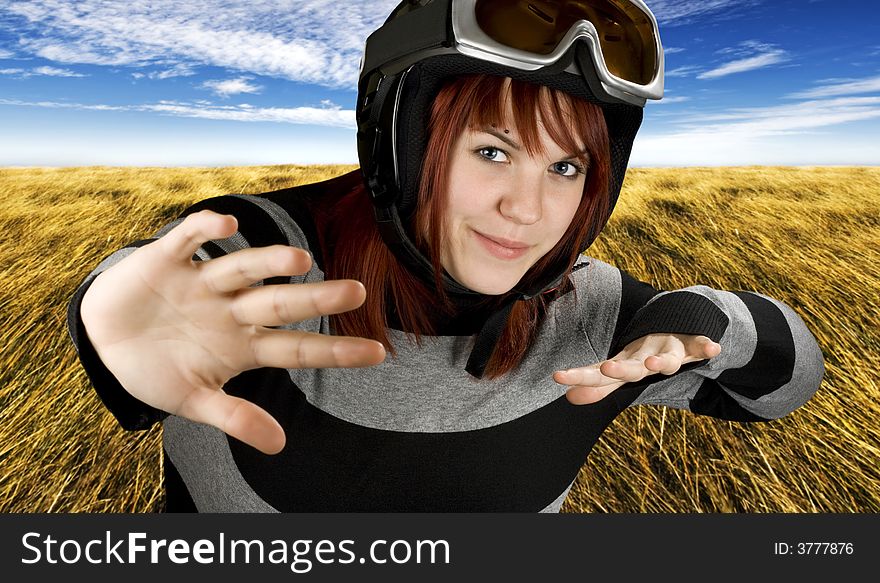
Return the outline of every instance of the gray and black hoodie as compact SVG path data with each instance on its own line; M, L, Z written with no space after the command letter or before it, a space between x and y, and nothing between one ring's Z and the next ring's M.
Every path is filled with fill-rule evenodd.
M346 369L256 369L232 378L223 389L262 406L280 422L288 438L281 453L267 456L214 428L160 412L131 397L101 362L84 331L79 312L83 295L95 276L152 239L135 243L109 256L88 276L71 301L68 312L69 330L84 368L102 401L126 430L143 430L162 422L168 511L238 512L557 512L601 432L627 407L646 404L661 405L728 420L751 422L772 420L788 414L806 402L819 387L824 373L822 350L799 316L784 303L753 291L722 291L699 285L668 291L658 290L603 262L583 255L543 319L537 339L518 368L495 380L477 380L464 370L473 340L485 320L472 313L443 321L436 335L424 337L419 347L404 330L388 329L398 355L374 367ZM188 209L182 216L205 209L237 217L240 231L227 239L206 243L196 254L203 261L247 247L287 244L310 250L315 261L306 275L265 280L262 284L321 282L324 278L319 240L302 199L350 187L361 177L358 171L325 182L256 195L230 195L205 200ZM674 375L655 375L624 385L596 404L575 406L564 397L566 387L552 380L553 371L592 364L612 357L633 340L651 333L701 334L721 344L718 357L685 365ZM329 334L329 318L322 317L286 327ZM175 226L182 218L159 231L157 238Z

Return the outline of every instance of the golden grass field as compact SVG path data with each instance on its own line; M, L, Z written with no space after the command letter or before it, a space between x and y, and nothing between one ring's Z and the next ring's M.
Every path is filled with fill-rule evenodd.
M575 512L877 512L880 508L880 373L880 167L831 168L747 167L743 168L631 169L615 214L589 253L665 290L699 283L722 289L758 291L789 304L815 335L825 355L826 376L816 397L788 417L768 423L746 424L721 421L670 409L641 407L628 410L614 422L594 449L562 511ZM319 180L352 169L344 166L271 166L231 168L122 168L0 169L0 197L3 349L0 374L0 512L147 512L163 510L160 427L139 434L122 431L91 390L66 331L65 306L81 280L108 254L130 241L146 238L196 200L227 193L256 193Z

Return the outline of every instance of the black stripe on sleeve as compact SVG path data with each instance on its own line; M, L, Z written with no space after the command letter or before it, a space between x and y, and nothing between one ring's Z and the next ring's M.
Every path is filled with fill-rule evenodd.
M689 404L690 411L696 414L709 416L720 419L744 422L768 421L768 419L758 416L744 408L720 386L716 380L706 378Z
M622 269L618 269L621 277L621 302L614 333L612 338L611 347L616 347L624 331L637 311L659 292L650 285L634 278L627 272ZM610 353L614 354L619 350L615 350Z
M755 351L749 363L740 368L724 370L717 378L718 382L741 395L754 400L773 392L791 381L795 362L795 348L791 330L783 314L778 307L766 299L748 292L738 291L733 293L744 302L752 317L757 331L757 343Z
M307 185L260 195L264 198L280 206L293 220L303 233L316 265L320 269L324 269L323 252L312 215L312 211L308 206L306 197L300 191L310 188L318 188L311 185ZM315 196L314 190L311 195Z
M207 241L201 245L201 246L209 256L212 259L220 257L227 253L215 243L212 241ZM193 259L196 260L197 256Z
M657 333L703 335L718 343L729 325L728 316L709 299L697 293L686 291L675 291L661 296L640 310L632 320L616 344L612 345L611 355L615 354L632 341L647 335Z
M234 215L238 222L238 230L248 243L250 247L262 247L279 244L288 245L288 240L281 228L274 219L257 205L238 197L228 195L206 199L195 204L187 209L182 213L181 218L202 210L209 210L222 214ZM212 259L226 254L220 247L210 241L202 246ZM273 277L265 280L263 284L284 284L290 282L288 277Z
M296 223L300 228L305 236L311 253L318 268L324 270L323 252L313 218L315 211L323 212L332 211L334 201L345 195L360 186L364 186L364 179L362 171L358 168L347 173L325 180L264 193L260 196L280 206Z

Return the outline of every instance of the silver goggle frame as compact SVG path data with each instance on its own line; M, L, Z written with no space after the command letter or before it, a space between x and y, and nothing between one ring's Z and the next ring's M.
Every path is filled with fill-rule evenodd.
M452 2L452 24L457 50L462 54L483 60L526 71L534 71L555 63L566 53L576 41L583 39L589 46L595 70L603 89L611 96L635 105L644 106L647 99L657 100L662 99L664 91L664 56L655 17L642 0L626 0L641 10L651 21L655 38L657 67L652 81L646 85L636 84L613 75L607 67L601 47L599 33L591 22L584 20L576 21L551 53L544 55L516 49L503 44L490 37L479 27L475 14L476 0L457 0ZM573 62L566 70L576 74L582 74Z

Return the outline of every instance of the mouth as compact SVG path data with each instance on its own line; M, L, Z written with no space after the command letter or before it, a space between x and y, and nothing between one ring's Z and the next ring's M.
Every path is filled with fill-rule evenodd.
M472 230L476 238L487 251L492 255L501 259L516 259L524 255L531 245L521 242L493 236L489 236L474 230Z

